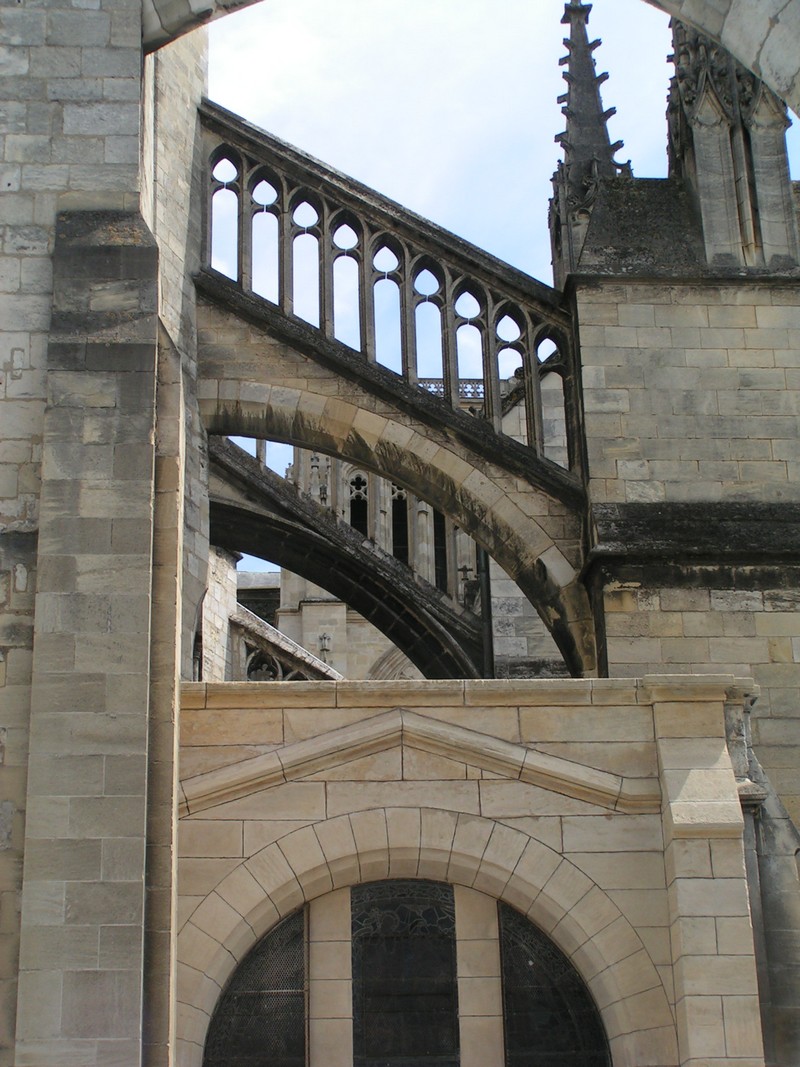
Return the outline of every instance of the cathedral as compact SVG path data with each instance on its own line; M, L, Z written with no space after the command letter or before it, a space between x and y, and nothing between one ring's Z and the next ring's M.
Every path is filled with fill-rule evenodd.
M786 155L787 107L800 108L800 0L665 0L675 43L666 122L669 177L635 176L609 137L589 3L564 4L564 119L549 211L554 285L532 278L206 99L205 23L239 4L175 0L20 0L0 13L0 223L0 1067L796 1067L800 1062L800 259L797 202ZM236 573L242 553L274 561L281 578ZM272 441L294 446L286 477L267 466Z

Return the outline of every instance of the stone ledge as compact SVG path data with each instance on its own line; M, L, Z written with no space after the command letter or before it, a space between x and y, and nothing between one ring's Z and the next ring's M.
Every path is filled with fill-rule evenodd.
M500 707L555 707L648 705L657 702L681 700L708 702L754 698L761 691L751 679L721 673L704 675L647 675L639 679L620 678L580 679L395 680L291 682L183 682L182 687L182 707L194 708L236 709L240 708L323 707L368 708L401 706Z
M589 554L587 566L608 561L643 562L690 562L710 560L717 564L729 564L741 559L751 565L776 561L800 561L800 503L717 502L685 503L665 503L593 504L592 512L595 543Z

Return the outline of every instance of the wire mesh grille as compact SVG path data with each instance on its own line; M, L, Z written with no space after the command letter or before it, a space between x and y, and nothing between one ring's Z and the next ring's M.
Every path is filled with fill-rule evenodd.
M457 1067L459 1060L455 936L455 914L452 887L420 881L391 881L356 887L352 892L352 926L354 1067Z
M527 919L507 905L499 903L501 953L506 1039L506 1067L610 1067L609 1049L598 1011L581 977L561 951Z
M235 972L213 1015L206 1042L203 1067L304 1067L306 1059L305 1022L305 912L301 910L283 920L255 946Z
M354 1067L459 1067L459 1042L454 898L451 886L412 880L375 883L352 888L353 1021ZM560 950L522 915L502 903L498 904L505 1026L505 1067L611 1067L610 1053L600 1016L581 977ZM280 923L250 953L235 972L211 1019L202 1067L306 1067L306 913L300 910Z

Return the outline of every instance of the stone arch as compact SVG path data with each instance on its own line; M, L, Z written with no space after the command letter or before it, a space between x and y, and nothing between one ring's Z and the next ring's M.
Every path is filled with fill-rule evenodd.
M401 572L401 565L379 550L354 549L351 541L336 537L338 530L315 530L275 516L233 506L211 498L211 540L217 547L264 557L323 588L356 611L394 643L403 663L412 662L421 673L412 677L443 678L480 677L481 645L477 626L470 626L467 618L428 593L427 589ZM377 675L386 678L398 675Z
M591 676L596 672L594 633L588 596L566 551L577 549L576 515L569 508L487 460L418 422L384 408L380 415L364 409L357 402L314 391L310 382L305 389L235 379L235 358L231 358L231 380L224 382L204 381L199 404L204 424L209 433L241 435L275 439L339 457L391 479L432 503L483 546L517 584L540 613L573 674ZM546 527L555 519L554 509L574 527L572 539L557 543Z
M678 1062L675 1026L662 981L638 934L606 893L564 856L520 830L479 816L438 809L381 807L343 815L292 832L248 858L222 880L188 918L178 937L179 1061L182 1067L200 1067L206 1030L217 999L239 961L278 920L312 899L354 884L388 878L423 878L467 886L514 906L541 928L569 958L586 982L602 1015L616 1067L634 1067L644 1061L662 1067Z
M414 678L418 675L409 672L409 659L399 648L389 648L374 661L367 673L367 679L383 680L394 679ZM411 672L415 669L411 663Z
M211 437L209 444L210 539L217 547L264 558L320 586L358 612L402 650L426 677L478 677L482 654L479 621L422 579L412 580L408 568L318 504L295 493L293 487L231 442Z
M647 0L651 5L694 26L706 35L719 42L747 67L759 76L797 112L800 105L800 57L798 47L798 29L800 25L800 0L788 0L779 12L774 5L764 5L761 0Z
M786 0L780 11L760 0L645 0L652 6L688 22L727 48L747 67L758 75L799 114L800 106L800 0ZM210 0L210 4L198 6L187 0L143 0L143 39L145 50L152 51L199 25L242 7L249 6L257 0Z

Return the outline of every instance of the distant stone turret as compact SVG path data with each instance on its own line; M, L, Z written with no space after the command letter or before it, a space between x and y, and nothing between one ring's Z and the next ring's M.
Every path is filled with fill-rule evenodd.
M668 108L670 175L684 180L700 212L707 263L717 266L784 268L797 264L798 245L784 132L789 123L784 103L753 74L740 65L729 53L691 27L673 19L674 60L676 71L671 83Z
M571 2L566 4L562 22L570 26L570 36L563 41L568 53L559 63L567 68L563 75L569 90L559 98L567 122L565 131L554 139L564 147L565 156L553 177L554 196L551 202L550 223L555 285L561 287L567 275L577 267L600 182L613 177L621 170L630 172L629 164L621 165L614 161L614 155L623 145L622 140L611 144L607 126L608 119L616 113L614 107L604 111L599 88L608 77L606 73L596 74L593 52L601 44L600 39L589 42L587 28L591 5Z

